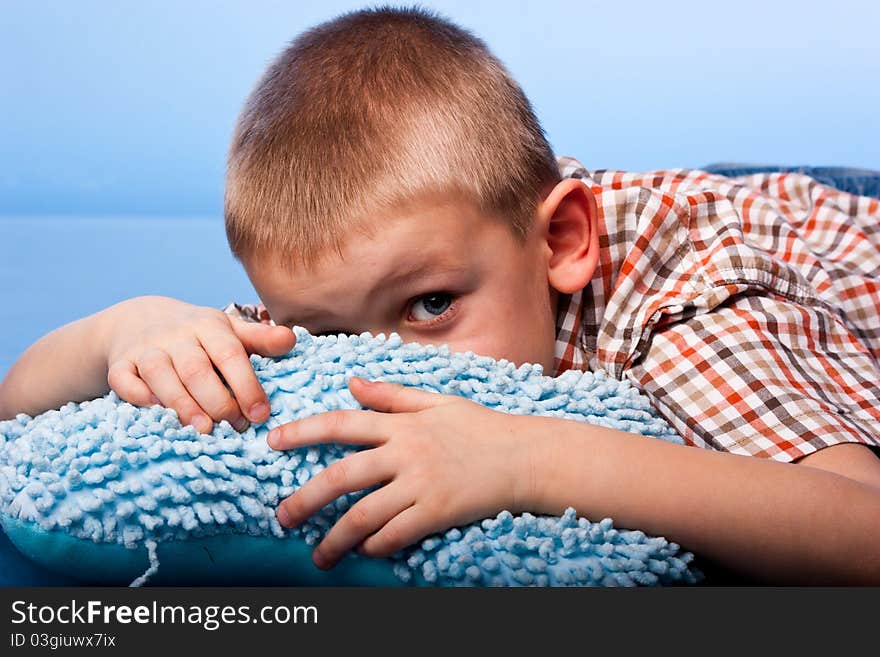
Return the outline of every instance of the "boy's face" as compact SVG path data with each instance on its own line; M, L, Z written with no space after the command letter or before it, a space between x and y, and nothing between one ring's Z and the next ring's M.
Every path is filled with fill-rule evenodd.
M548 284L548 260L552 252L541 230L532 230L525 244L518 241L506 223L478 212L469 204L450 201L439 204L414 205L373 219L374 233L370 238L354 231L342 247L342 257L332 250L312 268L291 275L251 257L243 265L275 324L304 326L312 333L398 333L404 340L437 345L448 344L452 351L469 351L499 359L504 358L518 365L526 362L543 364L545 375L551 375L554 361L556 291Z

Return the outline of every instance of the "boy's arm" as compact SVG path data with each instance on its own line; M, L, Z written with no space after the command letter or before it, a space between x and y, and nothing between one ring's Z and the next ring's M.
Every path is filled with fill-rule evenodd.
M19 412L34 416L44 411L57 408L70 401L83 401L101 397L109 391L107 364L105 349L107 331L112 324L114 315L125 301L55 329L31 345L17 360L0 383L0 420L14 418Z
M242 432L249 422L265 422L270 410L268 400L249 359L249 354L284 355L295 345L295 333L284 327L234 320L221 310L194 305L168 297L148 295L125 300L97 313L54 330L31 346L17 361L0 385L0 419L9 419L20 413L35 415L71 401L85 401L105 395L111 387L121 399L136 405L161 404L174 410L182 424L190 424L207 433L216 421L226 420Z
M579 514L592 518L612 517L618 527L636 528L676 541L684 547L748 575L775 583L811 584L880 582L880 485L861 482L829 470L674 444L651 438L555 418L535 418L540 422L549 422L541 440L532 441L532 505L538 513L560 515L568 505L575 507ZM863 473L875 483L877 479L876 457L859 445L839 446L825 448L826 455L811 462L828 467Z
M880 457L865 445L854 443L841 443L813 453L799 459L797 463L825 470L880 488Z

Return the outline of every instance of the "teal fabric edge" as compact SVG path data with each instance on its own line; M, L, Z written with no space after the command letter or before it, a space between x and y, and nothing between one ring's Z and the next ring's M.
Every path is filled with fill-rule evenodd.
M157 552L160 566L157 573L150 577L149 585L168 586L208 585L215 586L355 586L396 587L407 586L393 573L391 560L371 558L349 553L330 571L321 571L311 561L313 547L297 536L284 539L236 534L221 534L208 537L178 541L159 542ZM0 524L15 547L28 558L46 568L81 581L85 585L128 585L147 570L150 564L146 547L141 542L134 550L117 543L96 543L57 531L48 531L33 523L0 512ZM107 577L95 576L101 572Z

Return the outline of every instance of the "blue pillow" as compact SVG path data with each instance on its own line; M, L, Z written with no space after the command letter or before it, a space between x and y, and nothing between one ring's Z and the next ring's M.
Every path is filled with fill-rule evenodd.
M501 512L497 516L430 536L388 558L377 559L349 553L329 572L314 567L310 554L325 532L364 491L344 495L292 530L283 528L274 516L279 503L330 463L358 449L340 444L318 445L280 452L267 447L266 435L273 427L313 414L341 408L362 408L346 388L351 375L463 396L489 407L515 414L539 414L593 423L675 442L683 442L637 390L600 372L568 371L557 377L543 377L541 365L513 363L440 347L403 342L398 334L315 336L296 326L297 343L289 355L273 358L251 355L251 363L270 401L271 418L240 433L223 420L207 435L180 424L176 412L161 406L139 407L123 401L112 391L100 399L66 405L33 418L24 414L0 423L0 523L15 546L31 560L89 584L190 584L415 585L593 585L618 586L698 583L704 576L677 544L633 530L617 530L608 518L593 523L570 508L560 517Z

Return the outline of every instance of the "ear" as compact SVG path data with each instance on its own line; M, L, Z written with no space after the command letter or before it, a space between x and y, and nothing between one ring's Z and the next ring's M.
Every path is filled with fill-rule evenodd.
M599 257L598 212L596 200L590 188L578 179L565 179L557 184L538 207L538 218L551 253L548 263L548 281L552 287L561 293L570 294L582 289L589 283L597 266Z

